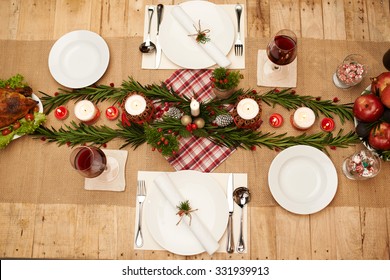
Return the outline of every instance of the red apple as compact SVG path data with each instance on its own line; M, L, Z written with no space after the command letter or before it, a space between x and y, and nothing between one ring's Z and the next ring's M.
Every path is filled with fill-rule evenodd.
M381 94L381 93L386 86L389 85L390 85L390 72L384 72L377 76L378 77L371 78L371 91L373 94L377 94L379 97Z
M388 85L381 91L380 96L381 101L385 107L390 108L390 84Z
M382 122L379 126L376 126L371 129L368 141L371 147L378 150L390 150L390 124L386 122Z
M356 100L355 100L353 108L353 113L355 117L359 120L363 122L373 122L379 119L382 115L384 111L384 107L382 103L381 102L380 98L373 94L367 94L359 96Z

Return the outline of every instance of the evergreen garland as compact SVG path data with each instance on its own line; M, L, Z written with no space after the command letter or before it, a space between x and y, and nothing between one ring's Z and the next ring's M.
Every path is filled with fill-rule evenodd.
M116 129L105 126L89 126L73 122L57 130L54 128L40 127L34 134L42 137L50 142L56 142L60 145L66 144L72 146L86 144L102 145L115 138L120 138L124 140L123 147L130 145L135 148L144 143L150 144L153 148L159 150L165 157L177 153L179 145L177 137L189 137L193 135L199 137L205 137L218 144L231 148L253 149L257 146L265 146L271 149L281 149L300 144L313 146L323 150L327 147L345 147L361 142L353 131L345 134L340 130L334 137L332 133L321 132L310 135L304 133L298 136L289 136L285 134L265 133L258 131L239 129L234 124L221 127L213 124L216 116L228 113L229 106L235 104L238 97L244 94L250 96L261 98L264 103L271 106L279 105L289 110L304 106L311 108L318 117L320 113L328 117L338 116L342 123L346 120L353 120L352 104L337 104L330 100L320 100L314 97L297 95L294 90L286 89L280 91L276 89L260 94L253 90L247 90L239 89L228 98L223 100L216 99L200 103L201 117L205 120L206 124L204 128L187 131L178 118L164 116L149 124L141 125L133 123L129 126L124 126L119 122ZM122 103L129 92L140 92L155 103L165 103L180 110L185 114L189 114L189 105L191 100L178 94L164 84L159 85L155 84L145 86L130 77L127 81L123 81L120 87L101 85L72 90L59 89L58 93L53 96L43 93L42 102L47 113L71 100L77 100L86 99L96 103L108 100L114 103Z

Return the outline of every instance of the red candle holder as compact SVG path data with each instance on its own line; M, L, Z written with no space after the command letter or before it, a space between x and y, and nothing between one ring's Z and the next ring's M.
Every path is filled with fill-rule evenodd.
M276 128L280 127L283 123L283 118L280 114L276 113L273 113L269 118L269 122L271 126Z
M321 129L326 132L330 132L334 130L335 127L335 123L333 119L331 118L323 118L321 122Z
M119 115L119 111L117 107L115 106L111 106L107 108L105 112L106 118L109 120L115 120L117 119Z
M66 107L64 106L60 106L56 108L54 112L54 116L59 120L63 120L67 118L68 116L68 111Z

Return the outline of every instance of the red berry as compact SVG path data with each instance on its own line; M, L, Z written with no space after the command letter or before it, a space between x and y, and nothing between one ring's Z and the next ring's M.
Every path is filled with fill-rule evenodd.
M192 123L191 126L192 130L195 130L199 127L194 123Z
M167 141L166 139L164 142L164 145L168 145L169 143L168 139Z
M110 87L114 87L114 83L111 82L110 85Z

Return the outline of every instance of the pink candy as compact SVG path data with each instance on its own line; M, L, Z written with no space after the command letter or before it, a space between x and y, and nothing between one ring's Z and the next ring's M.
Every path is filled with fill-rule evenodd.
M346 85L350 86L358 84L363 78L363 75L365 71L365 66L359 63L345 63L338 66L336 73L339 80Z

